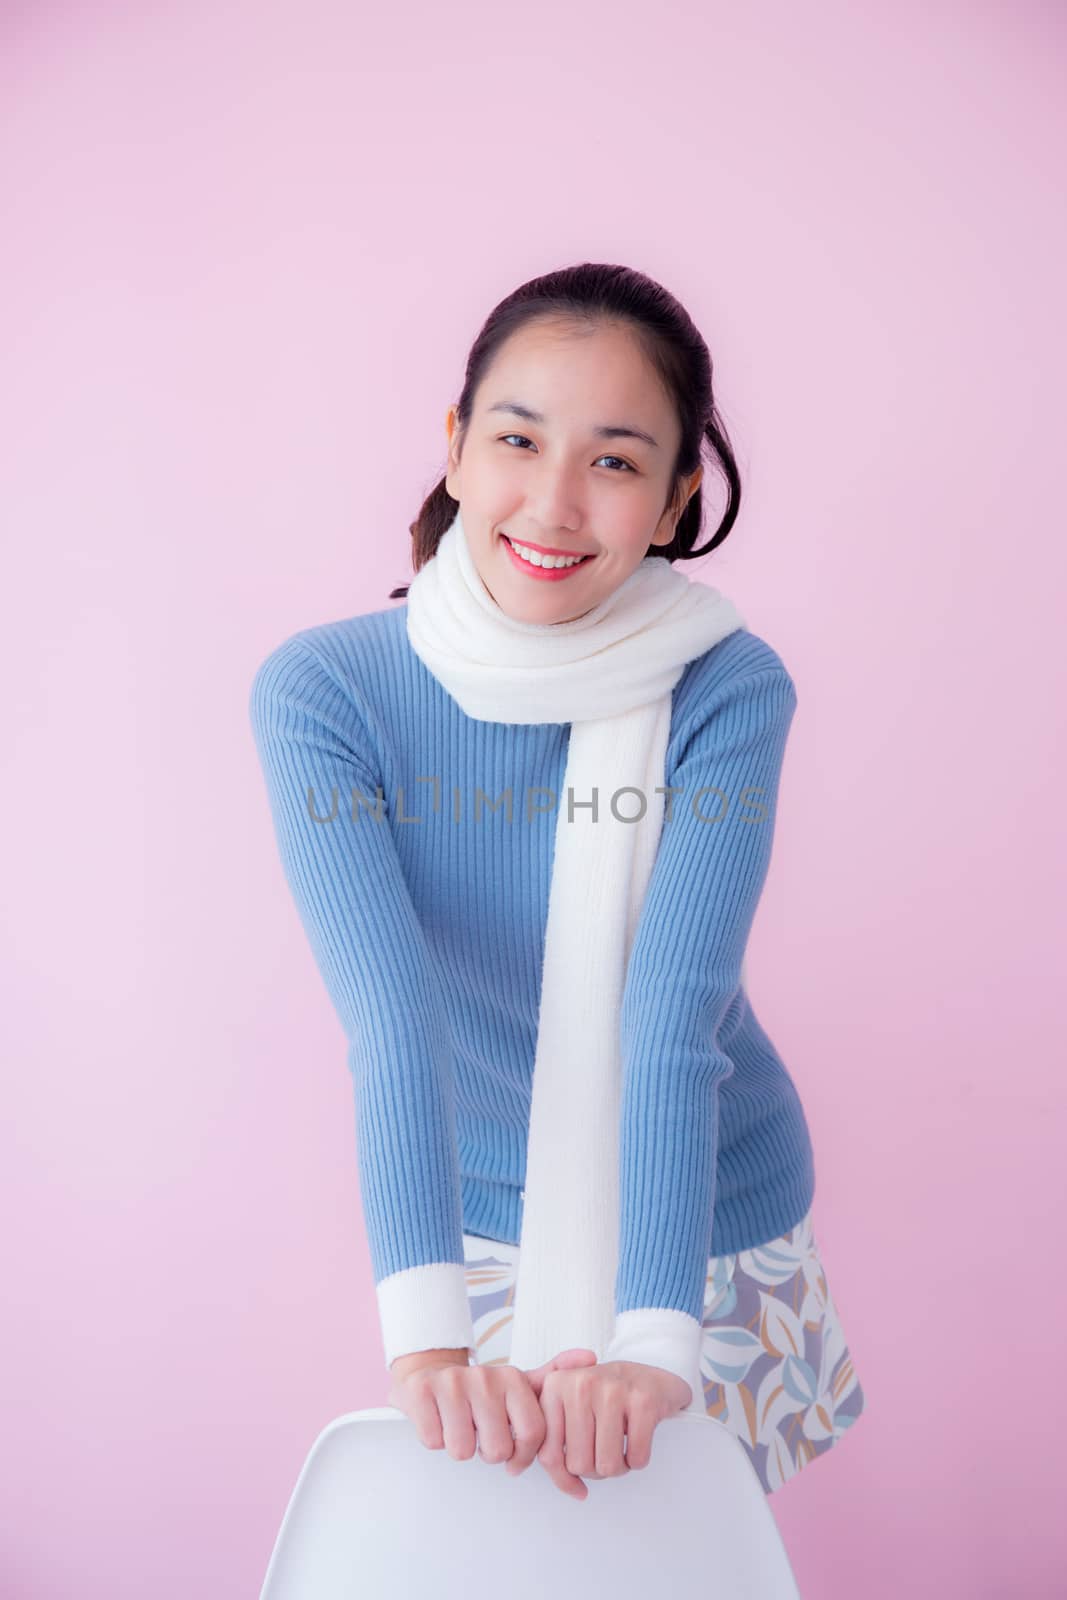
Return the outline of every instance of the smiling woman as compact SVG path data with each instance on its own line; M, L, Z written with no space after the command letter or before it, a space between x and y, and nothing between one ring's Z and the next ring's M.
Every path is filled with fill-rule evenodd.
M678 517L701 479L702 466L675 482L681 429L672 399L649 365L640 340L624 325L607 321L577 326L572 319L541 317L525 323L498 349L488 373L473 397L470 423L461 432L456 425L458 407L448 413L449 464L444 484L450 497L463 506L464 526L472 557L489 594L513 618L544 624L577 619L620 586L651 551L672 542ZM531 433L500 435L493 424L501 412L521 418ZM628 455L603 454L605 442L626 439ZM531 554L548 551L562 558L549 569ZM516 543L532 552L526 558L516 554Z
M447 412L448 466L412 526L414 575L403 607L310 627L282 642L257 672L250 706L289 882L347 1036L357 1115L361 1191L392 1393L428 1446L528 1467L536 1457L563 1491L584 1498L583 1472L610 1476L646 1464L658 1421L695 1409L744 1436L768 1492L842 1436L864 1403L813 1241L814 1159L800 1096L747 994L743 957L770 863L784 753L798 696L786 665L718 590L688 581L675 565L718 547L736 520L740 489L732 451L715 411L707 345L668 291L628 268L587 263L526 284L493 312L473 346L461 397ZM507 1346L500 1347L500 1302L478 1308L471 1259L495 1270L509 1251ZM415 819L389 804L369 821L353 793L418 796L433 781L432 810ZM712 539L700 548L705 464L726 479L727 505ZM511 828L511 792L551 795L553 826ZM489 797L474 828L440 800L444 789ZM313 796L353 795L352 821L324 827ZM628 793L642 808L599 812L596 796ZM711 793L717 812L689 803Z
M412 528L416 571L429 559L461 502L468 543L486 591L513 617L542 624L577 619L620 586L646 556L662 552L669 561L707 553L725 538L736 516L739 485L734 459L711 400L710 367L680 408L678 351L651 345L647 327L619 313L623 293L612 302L602 278L599 307L592 294L584 306L553 300L551 283L537 302L520 291L494 313L472 351L464 392L447 413L448 468ZM706 441L726 478L729 501L715 538L700 552L692 549L700 525L701 445ZM581 557L579 566L551 564L515 556L515 543L532 553ZM523 433L500 431L504 417L522 421ZM590 287L598 269L587 269Z

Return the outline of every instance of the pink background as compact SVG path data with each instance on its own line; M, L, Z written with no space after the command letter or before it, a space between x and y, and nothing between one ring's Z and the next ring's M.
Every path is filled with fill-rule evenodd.
M816 1233L868 1403L854 1433L771 1500L805 1597L1045 1595L1063 1592L1064 1249L1054 1225L1064 1178L1064 402L1063 13L1051 5L386 6L174 3L7 6L0 63L4 216L0 472L9 602L4 632L7 966L2 1311L5 1388L0 1592L22 1600L256 1594L287 1498L312 1439L341 1411L385 1403L387 1388L359 1201L345 1043L284 885L247 719L249 682L265 652L298 627L390 605L387 590L410 575L407 527L444 462L444 418L477 327L496 301L530 275L581 259L621 260L663 279L707 335L747 490L740 525L698 576L726 590L788 663L799 689L773 866L750 948L752 999L800 1087L817 1147Z

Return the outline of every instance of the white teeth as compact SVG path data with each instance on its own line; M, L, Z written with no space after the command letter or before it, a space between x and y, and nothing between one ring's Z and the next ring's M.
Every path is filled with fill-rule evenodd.
M507 541L514 551L531 564L535 566L549 568L570 567L581 563L587 557L576 557L548 556L528 548L508 539Z

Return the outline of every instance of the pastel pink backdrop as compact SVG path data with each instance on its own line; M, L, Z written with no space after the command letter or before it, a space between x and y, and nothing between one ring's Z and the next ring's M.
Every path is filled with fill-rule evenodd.
M787 662L799 686L774 861L749 952L754 1003L799 1083L817 1146L816 1231L868 1401L855 1433L771 1500L805 1596L1052 1596L1067 1566L1057 1494L1063 1427L1063 731L1063 14L1050 7L683 6L391 7L176 3L7 8L0 57L4 211L0 476L6 544L4 792L7 803L3 1337L5 1384L0 1592L24 1600L253 1595L299 1466L317 1431L342 1410L384 1403L387 1389L360 1208L345 1044L284 884L246 715L250 678L265 653L296 628L377 608L409 574L407 527L444 459L444 417L481 318L523 278L581 258L631 262L676 290L708 337L746 488L739 527L696 577L723 587Z

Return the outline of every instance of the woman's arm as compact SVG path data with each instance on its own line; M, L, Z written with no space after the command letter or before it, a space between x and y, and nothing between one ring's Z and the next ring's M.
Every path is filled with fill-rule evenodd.
M717 1030L740 984L742 959L769 865L782 761L797 698L791 677L775 656L772 664L746 669L713 687L668 781L674 790L630 957L621 1011L622 1091L620 1162L620 1246L616 1293L616 1335L604 1359L646 1361L686 1377L700 1402L699 1354L707 1265L711 1245L719 1123L718 1085L732 1070L732 1062L716 1045Z
M382 783L369 733L361 718L355 686L346 683L305 634L285 639L257 669L248 706L285 874L319 968L347 1036L355 1092L360 1186L387 1364L410 1352L475 1347L463 1254L461 1197L453 1100L451 1035L435 968L395 850L382 796L380 821L375 813ZM368 801L353 816L353 789Z

